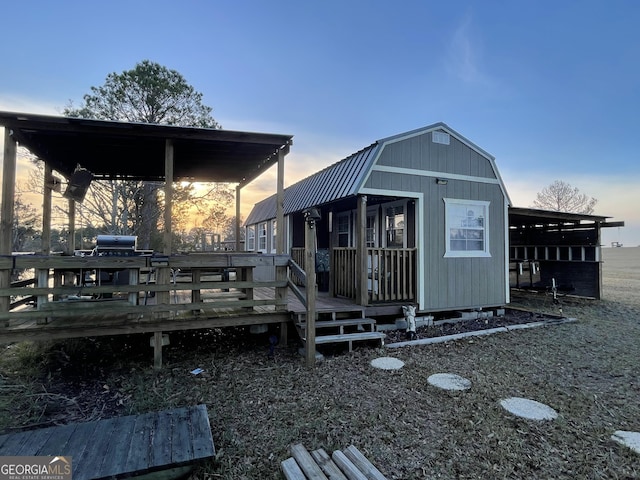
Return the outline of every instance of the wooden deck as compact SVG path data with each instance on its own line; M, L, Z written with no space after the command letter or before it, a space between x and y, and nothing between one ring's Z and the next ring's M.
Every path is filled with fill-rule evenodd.
M0 327L0 342L7 343L29 340L37 341L94 336L146 333L158 331L169 332L173 331L267 324L279 324L290 321L292 317L306 312L305 307L290 290L281 309L267 303L275 296L274 288L260 287L253 290L253 303L264 302L264 305L247 306L239 292L212 292L202 294L217 299L209 308L206 297L201 304L193 304L193 310L170 313L165 318L149 315L158 309L183 308L188 299L184 296L175 303L165 306L159 306L151 299L146 306L133 306L118 298L81 302L51 302L49 311L52 316L47 323L38 323L35 317L39 312L27 306L23 307L23 317L18 321L11 320L6 327ZM391 305L364 307L356 305L351 299L331 297L321 292L318 296L316 310L320 313L362 310L364 317L393 314L402 315L399 305ZM96 313L95 305L101 306L100 311L109 313ZM29 310L33 310L34 319L27 317Z
M206 405L168 410L140 415L127 416L76 424L72 424L16 433L0 436L0 456L55 456L72 457L72 480L89 480L105 478L124 478L149 473L176 469L187 470L197 462L214 456L215 452Z

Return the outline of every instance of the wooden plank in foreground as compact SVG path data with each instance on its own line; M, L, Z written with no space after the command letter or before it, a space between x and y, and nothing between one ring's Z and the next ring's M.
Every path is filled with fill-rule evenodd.
M361 470L360 471L364 473L368 480L386 480L383 474L353 445L349 445L343 452L348 459Z
M341 450L337 450L333 452L332 457L333 460L347 477L350 480L368 480L366 476L358 469L358 467L351 462Z
M311 455L302 444L296 444L291 446L290 450L291 454L298 464L308 480L328 480L319 466L315 462Z
M293 457L289 457L289 458L281 462L281 468L287 480L307 480L304 474Z
M325 450L323 448L310 452L313 458L330 480L348 480L347 478L340 470Z
M117 479L170 469L189 466L200 460L213 457L215 452L206 406L200 405L138 415L134 415L15 433L0 436L0 456L30 455L72 456L73 480L91 480L99 478Z

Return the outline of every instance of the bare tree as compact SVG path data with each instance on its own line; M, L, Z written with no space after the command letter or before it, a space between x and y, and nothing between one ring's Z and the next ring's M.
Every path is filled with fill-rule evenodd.
M588 196L580 192L578 188L573 187L569 184L559 180L557 180L537 194L536 199L533 203L533 206L540 209L563 212L587 214L592 214L597 203L597 199Z

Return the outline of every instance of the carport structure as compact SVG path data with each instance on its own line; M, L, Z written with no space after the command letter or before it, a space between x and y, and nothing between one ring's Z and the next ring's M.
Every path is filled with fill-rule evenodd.
M510 207L509 212L509 237L510 287L520 289L550 291L555 288L558 293L600 299L602 294L601 228L624 227L623 221L609 221L610 217L575 213L549 211L536 209Z
M154 332L157 364L164 331L222 326L286 322L286 268L288 256L282 255L284 242L280 231L276 255L257 255L239 251L239 225L236 226L236 250L232 252L188 255L176 255L171 246L171 201L174 182L184 181L236 183L236 219L240 218L241 189L273 166L277 166L278 219L282 220L284 161L292 143L292 136L151 124L120 122L9 112L0 112L0 125L5 128L0 244L0 342L30 339L43 339L144 332ZM152 255L135 255L120 257L74 257L75 200L69 199L69 248L64 256L50 254L52 192L55 172L72 184L78 167L89 172L93 180L138 180L164 182L165 211L164 215L163 250ZM33 255L15 255L11 249L17 156L17 146L25 147L45 163L43 210L43 251ZM93 299L113 287L80 285L69 285L65 272L77 273L89 270L128 270L129 284L117 288L128 296L124 302L100 302ZM237 273L237 282L216 282L216 289L237 289L240 293L238 298L205 302L200 292L206 288L204 275L233 268ZM271 266L276 269L275 282L253 283L252 271L255 266ZM35 271L32 281L11 285L11 273L15 268ZM191 273L190 281L183 285L171 284L171 271L178 268ZM16 298L37 298L35 310L15 310ZM191 293L190 303L171 304L170 295L179 290ZM257 287L269 287L276 293L272 299L255 299L253 293ZM140 304L141 291L154 293L153 304ZM139 279L153 270L155 283L142 285ZM83 301L63 302L64 298L78 293L81 286Z

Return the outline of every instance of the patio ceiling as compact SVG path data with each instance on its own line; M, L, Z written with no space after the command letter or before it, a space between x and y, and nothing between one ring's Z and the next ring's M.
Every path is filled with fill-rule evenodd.
M242 186L252 181L278 161L278 151L282 150L286 154L292 142L292 135L270 134L138 123L107 121L0 111L0 125L8 129L19 144L50 165L52 169L69 178L79 165L90 171L96 180L113 179L163 181L165 177L165 141L170 140L174 147L174 181L222 182L237 183Z

